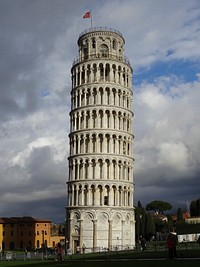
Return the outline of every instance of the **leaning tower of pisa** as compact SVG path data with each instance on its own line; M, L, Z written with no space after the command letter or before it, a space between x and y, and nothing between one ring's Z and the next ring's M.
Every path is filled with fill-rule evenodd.
M125 41L121 33L113 29L98 27L100 28L91 28L81 33L78 39L79 56L73 63L71 71L72 79L70 125L69 140L70 144L69 167L69 175L67 183L68 202L66 207L67 235L69 249L74 253L86 246L86 252L99 251L107 249L111 250L132 248L135 244L135 226L133 202L134 187L133 178L133 138L132 123L133 119L132 104L132 68L124 53L124 47Z

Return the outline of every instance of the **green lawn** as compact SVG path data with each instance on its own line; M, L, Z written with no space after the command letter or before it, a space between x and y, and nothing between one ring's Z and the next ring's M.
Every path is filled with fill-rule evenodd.
M65 260L63 262L59 262L55 261L55 256L53 256L47 260L42 261L41 258L28 260L24 261L18 258L14 260L8 261L0 261L0 267L50 267L65 267L63 266L70 267L120 267L124 266L129 267L189 267L195 267L200 266L200 247L193 249L180 249L177 251L178 259L171 260L167 259L168 254L166 250L160 251L149 251L145 252L139 251L124 251L99 253L80 255L65 256Z
M180 259L174 260L169 260L165 259L161 260L139 260L133 259L135 260L118 260L96 261L92 260L88 261L68 261L66 260L62 262L48 261L40 261L34 262L36 261L23 262L15 261L17 262L12 261L8 262L0 262L0 266L5 267L14 267L12 266L21 267L49 267L47 266L54 267L92 267L120 267L124 266L129 267L161 267L195 267L200 266L200 260L187 259L187 260Z

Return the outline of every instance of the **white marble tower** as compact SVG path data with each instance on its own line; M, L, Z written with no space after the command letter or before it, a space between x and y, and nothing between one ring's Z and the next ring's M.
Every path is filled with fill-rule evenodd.
M72 79L70 123L70 130L69 139L70 143L69 168L69 175L67 183L68 191L68 201L66 209L67 233L69 248L74 253L86 245L86 252L99 251L106 248L111 250L133 248L135 244L135 224L133 202L134 189L133 176L133 137L132 124L133 120L132 103L132 69L128 60L124 55L124 47L125 41L121 33L113 29L100 27L98 28L91 28L81 33L78 40L79 56L74 62L71 71Z

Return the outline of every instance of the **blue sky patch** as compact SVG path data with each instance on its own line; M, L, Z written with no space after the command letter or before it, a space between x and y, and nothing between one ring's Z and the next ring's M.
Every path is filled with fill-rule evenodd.
M148 69L140 69L137 73L133 73L133 85L138 85L145 81L151 83L156 79L161 76L167 76L174 75L183 80L186 82L191 82L196 80L197 78L196 74L200 71L198 64L194 61L192 65L191 62L182 60L175 60L177 61L165 62L159 62L155 64Z

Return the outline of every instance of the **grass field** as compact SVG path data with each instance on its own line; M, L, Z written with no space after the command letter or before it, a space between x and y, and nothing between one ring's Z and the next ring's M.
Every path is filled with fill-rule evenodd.
M200 266L200 260L195 259L184 259L170 260L166 259L150 260L139 260L133 259L135 260L109 260L105 261L99 260L95 261L95 260L72 261L68 261L66 260L62 262L48 261L36 261L22 262L24 261L18 262L11 261L9 262L0 262L0 266L5 267L49 267L47 266L54 267L92 267L120 267L124 266L129 267L163 267L195 267Z
M22 257L21 259L18 258L7 261L6 260L0 261L0 267L58 267L116 267L174 267L195 267L200 266L200 249L179 250L177 251L178 259L173 259L171 260L167 259L168 254L166 250L164 251L149 251L145 252L139 251L136 252L131 250L127 251L110 252L79 255L65 256L65 260L61 262L55 261L55 256L53 256L47 260L42 261L42 258L28 260L24 261Z

